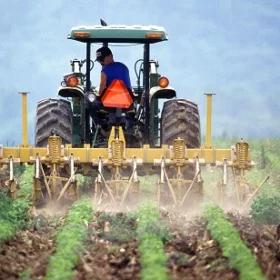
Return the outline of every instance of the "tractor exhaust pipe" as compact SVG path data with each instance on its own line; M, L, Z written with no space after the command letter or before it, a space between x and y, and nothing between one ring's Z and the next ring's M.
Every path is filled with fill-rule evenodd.
M27 96L28 92L21 92L18 94L21 94L22 98L22 147L28 147L28 125L27 102Z

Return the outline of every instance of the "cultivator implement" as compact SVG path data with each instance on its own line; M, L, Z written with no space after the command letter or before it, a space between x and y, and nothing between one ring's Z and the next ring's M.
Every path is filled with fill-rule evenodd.
M76 174L88 172L95 174L94 193L95 200L100 203L106 198L115 203L124 204L129 196L135 197L139 190L139 184L138 173L144 174L148 171L159 175L157 190L157 199L159 204L167 198L175 205L191 204L194 194L201 198L203 193L201 171L202 167L208 165L220 167L223 173L219 186L221 196L225 192L228 179L228 172L232 169L235 180L237 198L239 203L245 200L248 193L245 177L245 171L250 169L253 165L249 153L249 144L242 140L230 149L217 149L211 146L211 126L209 126L209 114L211 102L207 102L207 112L206 141L204 146L190 149L186 147L185 141L179 138L174 140L172 145L163 145L159 147L153 147L144 144L142 148L127 148L122 126L113 126L108 141L108 147L102 148L91 148L89 144L81 148L76 148L69 145L63 145L59 136L53 135L49 137L47 147L34 147L27 145L26 134L27 125L23 124L23 145L16 147L0 147L0 165L9 172L9 179L5 182L12 197L16 197L17 184L14 178L14 164L34 164L33 199L35 204L39 204L44 201L76 200L79 194L76 178ZM26 119L26 110L23 110L23 120ZM207 99L211 101L212 95L207 95ZM27 95L23 95L24 100Z

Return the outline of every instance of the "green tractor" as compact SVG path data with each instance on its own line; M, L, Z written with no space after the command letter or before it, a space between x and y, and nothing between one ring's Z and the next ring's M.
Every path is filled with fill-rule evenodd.
M181 99L176 99L176 91L170 86L167 78L158 73L159 64L150 58L150 45L168 40L164 28L153 26L132 26L106 25L98 25L86 27L78 27L72 28L69 38L86 44L86 58L82 60L75 59L71 61L72 72L64 77L57 94L64 99L48 99L40 101L37 108L35 136L35 146L44 147L48 145L48 137L53 134L60 136L63 144L70 144L74 147L82 147L85 143L93 147L106 147L112 126L122 126L127 147L138 148L148 143L151 147L159 147L163 144L171 145L173 140L179 137L185 140L187 148L195 148L200 147L200 125L198 109L197 105L189 100ZM118 44L143 44L143 58L138 59L134 66L137 82L132 91L133 105L129 108L107 108L103 106L96 112L90 112L90 102L101 98L96 87L91 83L91 73L94 69L94 63L91 57L92 47L100 43L106 46L111 43ZM115 123L109 121L112 114L117 116ZM166 100L161 111L159 99ZM98 116L99 122L93 121L92 113ZM85 66L85 73L81 70Z
M202 181L198 179L198 158L193 161L187 158L186 149L200 148L200 124L198 108L196 104L188 100L182 99L176 99L176 92L169 84L169 80L158 73L159 64L150 58L150 45L168 40L164 28L153 26L134 26L94 25L96 26L72 28L69 38L86 44L86 58L82 60L75 59L71 61L72 72L64 77L58 92L63 99L48 99L38 102L36 121L35 142L35 147L48 147L49 154L56 154L55 158L50 155L43 159L42 179L34 187L36 193L48 191L52 196L60 198L64 193L64 189L74 190L74 197L78 193L76 184L73 180L75 172L85 174L95 179L94 189L95 197L102 197L102 193L107 193L113 201L119 197L123 204L131 188L134 195L139 192L139 181L137 177L137 167L140 175L161 173L158 188L158 201L165 201L169 203L172 194L174 204L181 199L189 188L196 182L199 186L193 188L195 196L201 197L202 191ZM91 74L94 69L94 62L91 55L93 44L99 48L100 44L107 46L119 44L143 44L143 57L135 62L134 67L137 83L129 92L132 104L128 107L121 107L107 106L103 98L106 94L110 86L99 97L98 88L91 83ZM69 153L69 159L62 158L60 150L61 144L65 146L64 153ZM93 111L91 103L97 101L103 105ZM61 184L53 181L68 182L65 187ZM43 187L48 181L52 182L50 187ZM113 98L117 98L112 90ZM123 92L119 91L120 97ZM77 165L75 170L74 163ZM70 183L73 187L69 188Z
M104 201L108 198L114 203L119 201L122 206L128 197L137 197L141 180L138 175L159 174L156 192L158 203L186 206L190 207L198 205L203 197L203 190L201 174L201 167L209 165L221 168L223 176L220 178L217 190L221 199L225 196L228 183L228 171L232 169L237 203L241 205L251 190L246 181L245 172L254 166L249 153L249 144L242 139L229 149L220 149L212 146L212 93L205 94L207 101L205 143L201 146L199 112L196 104L186 99L177 99L175 90L170 86L167 78L158 73L159 64L150 58L150 45L168 40L164 28L153 26L132 26L108 25L104 24L86 27L77 27L72 29L69 38L86 44L86 56L84 60L75 59L71 61L72 72L64 77L58 92L61 99L50 98L39 102L37 108L35 139L35 148L27 144L27 108L26 93L22 93L23 143L20 147L0 147L0 166L9 164L9 175L8 185L11 194L15 194L13 167L14 163L25 163L34 164L33 199L36 206L49 201L72 200L79 198L79 185L75 174L81 173L90 177L93 193L97 202ZM143 44L143 57L135 62L134 68L137 79L136 85L129 90L123 86L113 90L110 83L99 97L99 90L91 83L91 75L95 68L91 55L93 45L99 48L100 44L107 46L119 44ZM106 100L109 91L113 100ZM97 107L92 106L97 100L101 106ZM124 104L124 96L130 101ZM118 101L121 97L121 107Z

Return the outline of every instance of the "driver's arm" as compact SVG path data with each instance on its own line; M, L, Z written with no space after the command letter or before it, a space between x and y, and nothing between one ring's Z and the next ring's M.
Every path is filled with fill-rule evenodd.
M99 89L99 96L101 96L106 87L107 76L106 75L104 72L101 72L101 77Z

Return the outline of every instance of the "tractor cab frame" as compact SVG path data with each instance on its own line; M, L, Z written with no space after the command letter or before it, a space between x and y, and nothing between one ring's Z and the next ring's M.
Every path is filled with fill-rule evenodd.
M143 58L136 61L141 63L142 80L139 74L137 84L133 89L137 97L135 120L135 125L142 128L143 143L149 144L152 146L156 146L160 145L160 120L158 116L159 110L158 98L169 99L175 97L176 93L174 89L168 86L168 79L163 77L162 86L159 86L158 80L162 76L157 72L158 64L156 61L150 60L150 45L164 41L168 39L164 28L155 26L131 26L115 25L105 26L95 25L93 26L82 26L72 28L68 38L86 44L86 58L82 63L76 60L77 67L75 67L75 61L72 62L72 72L80 73L74 68L81 68L82 64L86 63L86 70L82 85L69 86L64 84L59 90L59 95L65 97L80 97L80 103L77 107L81 108L79 124L78 125L82 131L80 141L77 136L73 135L73 140L76 139L76 144L81 144L86 143L91 144L96 137L91 133L90 122L90 116L86 106L87 98L82 98L94 92L91 80L91 71L93 67L92 54L92 44L97 43L101 43L106 46L111 43L130 43L143 45Z

